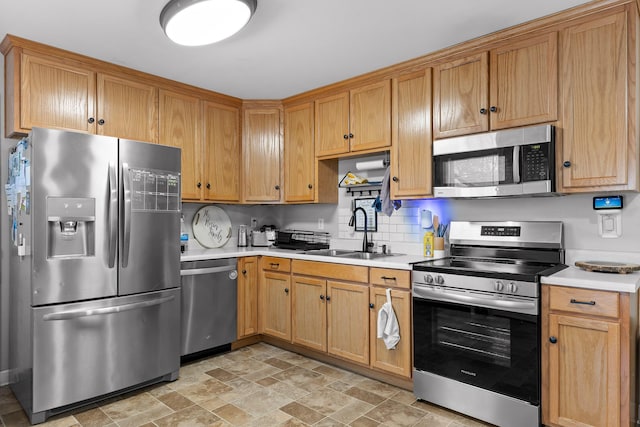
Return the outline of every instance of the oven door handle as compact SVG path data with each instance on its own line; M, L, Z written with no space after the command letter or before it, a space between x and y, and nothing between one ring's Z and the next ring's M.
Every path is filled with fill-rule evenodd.
M527 301L523 301L496 299L492 296L485 296L481 294L472 294L453 292L444 289L440 290L430 289L419 287L414 285L414 296L421 298L447 302L458 302L467 305L479 305L490 308L502 309L508 311L537 315L538 306L536 300Z

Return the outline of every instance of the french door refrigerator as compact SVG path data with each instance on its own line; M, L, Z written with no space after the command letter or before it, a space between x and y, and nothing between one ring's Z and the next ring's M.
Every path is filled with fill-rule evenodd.
M180 214L180 149L102 136L34 128L27 139L20 142L10 154L8 200L11 207L10 316L10 385L32 423L43 422L47 417L108 395L155 382L177 379L180 360L180 259L179 240Z

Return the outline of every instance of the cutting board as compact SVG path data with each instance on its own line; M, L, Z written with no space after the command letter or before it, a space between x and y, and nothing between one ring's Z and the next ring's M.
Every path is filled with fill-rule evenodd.
M604 261L576 261L575 265L587 271L594 272L608 272L612 273L625 274L636 271L640 270L640 265L636 264L623 263Z

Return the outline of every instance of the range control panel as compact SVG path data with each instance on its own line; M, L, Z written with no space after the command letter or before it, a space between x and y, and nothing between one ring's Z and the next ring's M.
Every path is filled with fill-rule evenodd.
M511 236L518 237L520 236L521 228L520 226L481 226L481 236Z

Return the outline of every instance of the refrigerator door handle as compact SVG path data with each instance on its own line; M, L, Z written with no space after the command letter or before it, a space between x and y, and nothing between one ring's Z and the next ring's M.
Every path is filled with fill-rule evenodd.
M167 296L165 297L159 298L152 300L126 304L117 306L99 308L95 309L65 311L61 312L47 314L42 317L44 321L64 320L68 320L83 317L112 314L141 308L145 308L166 303L176 298L173 296Z
M109 217L108 222L109 249L108 260L108 267L112 269L115 265L117 238L117 232L118 228L117 217L118 191L116 177L115 166L110 162L108 167L109 195L109 209L108 213Z
M131 180L128 163L123 163L122 166L124 206L123 213L124 231L122 251L122 268L126 268L128 265L129 252L131 233Z

